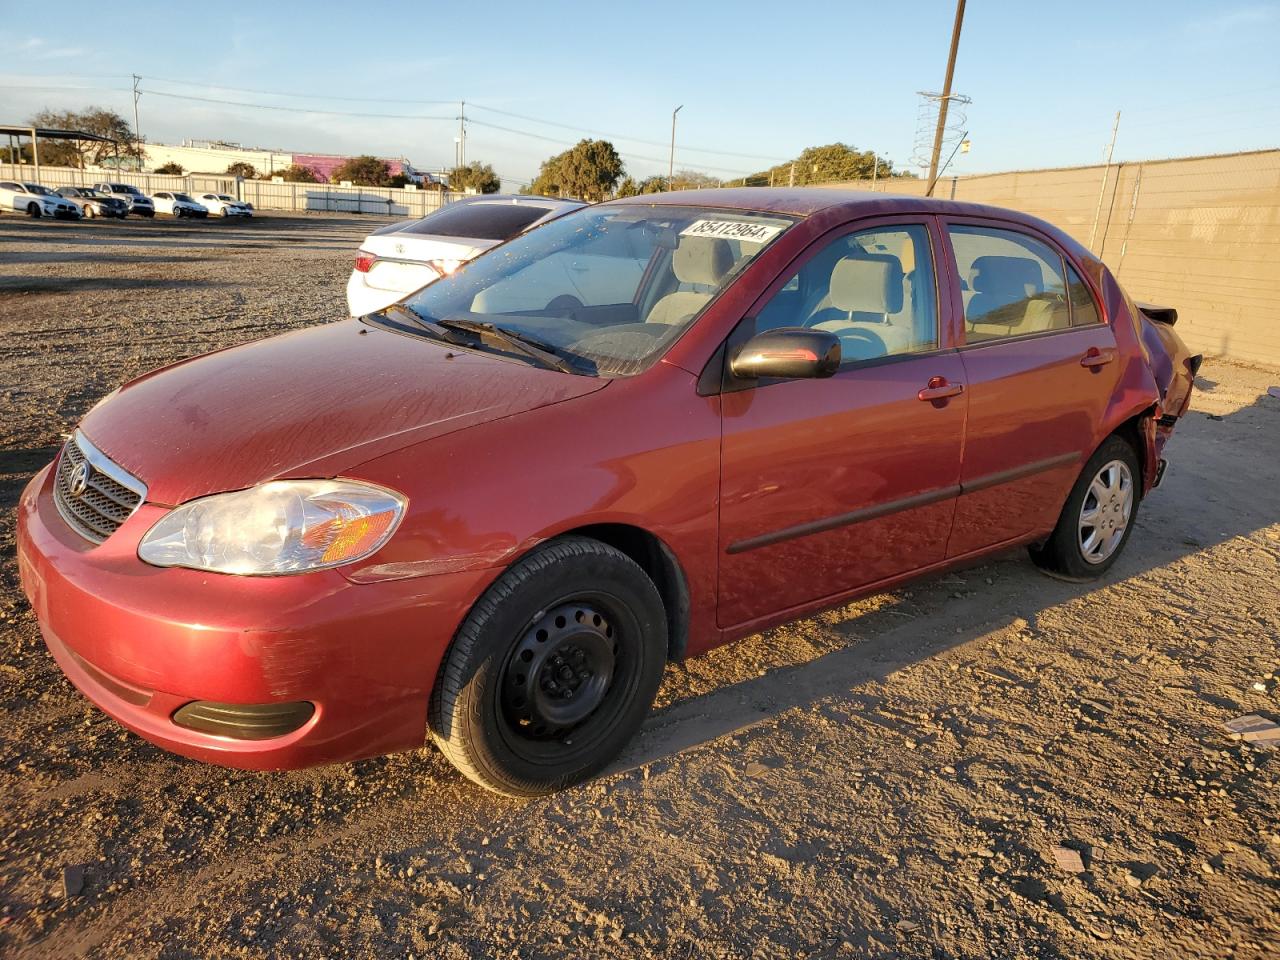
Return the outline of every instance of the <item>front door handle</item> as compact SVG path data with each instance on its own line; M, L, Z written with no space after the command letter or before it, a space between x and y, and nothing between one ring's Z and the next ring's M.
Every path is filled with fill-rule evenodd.
M1084 356L1081 357L1079 362L1082 367L1092 368L1096 369L1116 359L1116 350L1112 348L1106 348L1100 349L1096 347L1090 347Z
M958 383L950 383L945 377L936 376L929 379L927 386L918 392L918 398L922 401L934 401L943 400L960 395L963 391L963 385Z

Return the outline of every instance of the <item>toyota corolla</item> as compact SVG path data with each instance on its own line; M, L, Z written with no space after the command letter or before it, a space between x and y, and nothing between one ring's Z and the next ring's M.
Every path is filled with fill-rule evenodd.
M666 664L779 623L1021 544L1047 573L1076 580L1104 575L1125 549L1142 501L1162 478L1166 442L1187 405L1197 364L1173 331L1174 310L1135 306L1100 260L1059 230L1021 213L955 202L834 191L749 189L687 192L589 206L503 244L386 310L194 358L129 382L89 411L55 461L34 477L21 498L18 544L22 580L52 654L75 685L120 723L169 750L208 761L262 770L343 761L436 743L464 774L494 791L531 796L577 783L609 765L643 722Z

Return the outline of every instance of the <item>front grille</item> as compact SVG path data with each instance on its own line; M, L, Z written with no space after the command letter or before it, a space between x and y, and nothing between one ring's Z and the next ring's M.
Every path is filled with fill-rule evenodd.
M146 486L121 468L94 447L80 432L76 432L65 446L58 462L54 493L54 500L60 514L72 529L85 538L95 543L101 543L135 512L145 498Z

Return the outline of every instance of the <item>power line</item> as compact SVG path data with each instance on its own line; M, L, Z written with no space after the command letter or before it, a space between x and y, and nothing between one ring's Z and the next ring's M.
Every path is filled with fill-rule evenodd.
M458 116L432 116L391 114L327 110L319 108L295 107L252 103L248 102L170 93L149 88L142 88L141 93L173 99L249 108L309 114L319 114L371 119L394 119L424 121L439 120L456 120Z
M263 95L308 99L334 100L338 101L380 103L390 102L423 105L433 105L456 104L460 100L433 100L403 99L389 96L371 97L357 97L327 94L297 93L246 88L225 85L218 83L205 83L152 76L148 74L147 79L181 86L205 87L220 90L226 90Z
M472 106L485 111L531 122L612 139L623 140L652 146L667 147L667 143L639 138L621 134L610 133L544 119L487 106L473 102ZM785 158L687 146L682 144L680 150L780 163L787 162Z
M478 120L471 118L467 122L480 126L512 134L531 138L565 147L572 147L564 139L547 136L540 134ZM723 171L747 176L756 172L723 167L715 167L684 165L683 168L699 172L710 172ZM625 158L663 164L667 162L665 158L650 157L625 151L618 151L620 156Z

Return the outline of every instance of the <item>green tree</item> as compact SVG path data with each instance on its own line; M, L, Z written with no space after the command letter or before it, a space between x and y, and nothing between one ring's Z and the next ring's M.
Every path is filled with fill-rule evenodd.
M717 188L723 185L719 179L704 173L688 170L679 170L674 173L671 183L671 189L678 190Z
M641 181L638 185L640 194L648 194L666 192L668 188L667 178L659 176L651 176Z
M176 175L180 176L184 174L185 170L180 164L171 161L155 169L153 173L168 175Z
M530 186L530 191L537 194L575 197L597 202L613 192L624 172L622 161L613 145L609 141L583 139L573 147L544 161L538 175Z
M58 111L44 110L31 117L28 122L34 126L83 132L110 138L113 142L54 140L40 140L39 148L41 162L53 166L74 166L82 168L91 164L96 165L117 154L125 157L142 158L141 146L135 141L129 123L119 114L102 107L88 107L78 111Z
M336 184L348 181L357 186L373 186L377 187L388 186L391 179L389 166L387 162L370 155L363 155L348 159L335 169L331 177L331 182Z
M455 168L448 173L449 190L456 191L471 189L484 194L495 193L500 190L501 182L491 165L474 161L468 164Z
M320 182L316 174L308 167L295 164L288 167L260 174L262 180L269 180L278 177L286 182L309 183L316 183Z
M827 145L808 147L793 161L788 161L746 177L743 182L746 186L785 186L791 183L793 168L795 185L871 179L874 171L877 178L910 177L911 173L894 171L890 161L877 157L872 151L859 151L854 147L841 142Z
M632 177L626 176L620 182L616 191L616 196L621 198L638 196L640 192L639 185Z
M246 179L253 179L257 177L257 172L254 166L244 161L238 161L230 164L225 171L226 175L234 176Z

